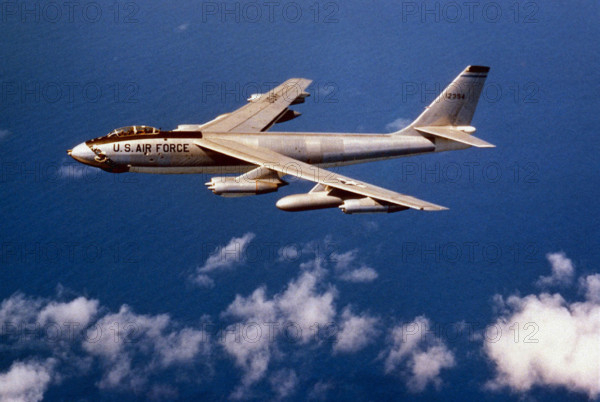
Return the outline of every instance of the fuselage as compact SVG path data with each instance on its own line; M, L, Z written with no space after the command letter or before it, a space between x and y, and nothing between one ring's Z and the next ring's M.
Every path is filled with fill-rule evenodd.
M397 134L363 134L280 132L246 133L205 133L197 131L162 131L155 129L143 131L138 129L128 133L111 134L81 143L69 153L78 161L112 172L129 172L171 174L200 173L219 174L238 173L247 171L255 167L230 157L200 148L193 143L199 138L218 137L225 140L231 140L249 147L267 148L303 162L322 167L340 166L452 149L461 149L457 144L437 139L428 139L417 133Z

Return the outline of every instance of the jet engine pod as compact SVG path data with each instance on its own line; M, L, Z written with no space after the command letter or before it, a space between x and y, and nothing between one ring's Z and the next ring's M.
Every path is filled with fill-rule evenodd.
M279 209L292 212L299 211L322 209L338 207L343 203L343 199L335 196L329 195L326 191L318 192L291 195L284 197L277 201L276 205Z
M279 186L284 185L284 182L278 182L262 180L246 180L235 177L213 177L206 185L214 194L226 197L235 197L264 194L277 191Z
M401 211L409 208L397 205L391 205L383 204L369 197L354 199L348 199L343 202L339 207L342 211L347 214L364 213L388 213Z

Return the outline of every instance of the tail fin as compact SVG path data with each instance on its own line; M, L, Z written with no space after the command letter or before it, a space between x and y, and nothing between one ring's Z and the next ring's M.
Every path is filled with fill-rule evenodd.
M468 66L426 109L409 127L436 126L469 126L473 116L482 90L490 68L485 66Z

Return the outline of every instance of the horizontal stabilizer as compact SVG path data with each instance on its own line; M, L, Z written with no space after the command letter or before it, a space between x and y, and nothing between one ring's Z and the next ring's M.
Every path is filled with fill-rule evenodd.
M415 129L421 133L435 136L466 144L471 146L483 148L495 147L496 146L450 126L427 126L425 127L415 127Z

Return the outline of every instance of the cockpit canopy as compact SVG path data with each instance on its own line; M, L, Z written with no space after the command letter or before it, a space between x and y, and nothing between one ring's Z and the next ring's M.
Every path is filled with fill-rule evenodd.
M137 125L139 126L130 126L118 128L109 133L107 137L117 136L118 137L125 136L144 135L157 134L161 131L159 129L151 126Z

